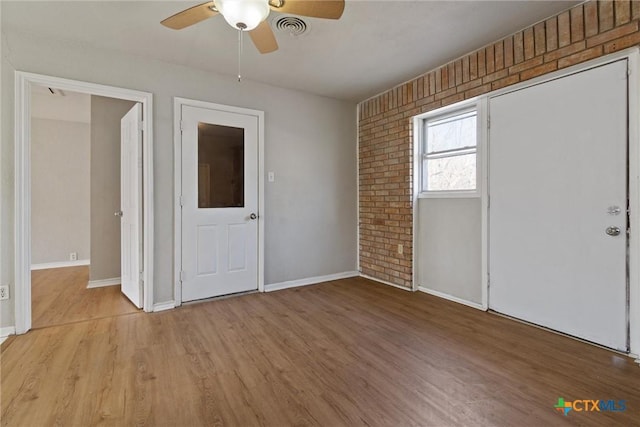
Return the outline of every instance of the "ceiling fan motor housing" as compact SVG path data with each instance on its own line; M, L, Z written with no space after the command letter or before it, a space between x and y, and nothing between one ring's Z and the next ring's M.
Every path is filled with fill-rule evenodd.
M265 20L269 13L270 9L269 4L269 0L214 0L215 8L222 14L225 19L232 27L245 31L250 31L256 28L261 22Z

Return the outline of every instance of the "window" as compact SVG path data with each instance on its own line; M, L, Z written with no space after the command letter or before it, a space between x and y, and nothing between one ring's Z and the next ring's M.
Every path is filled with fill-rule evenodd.
M437 116L422 120L423 143L422 156L422 193L428 193L441 194L445 192L457 193L477 193L477 112L475 108L471 109L459 110L451 114Z

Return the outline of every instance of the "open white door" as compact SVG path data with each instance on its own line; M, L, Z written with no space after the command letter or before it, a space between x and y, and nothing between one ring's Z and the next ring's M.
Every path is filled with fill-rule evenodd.
M622 351L628 350L627 261L627 60L612 63L490 99L489 193L490 197L489 227L490 247L490 309Z
M142 258L141 250L142 216L141 196L142 192L142 105L138 103L121 119L121 211L117 213L121 216L121 292L138 308L142 307L141 262Z
M182 106L182 127L182 301L189 301L259 289L258 288L258 116L189 106Z

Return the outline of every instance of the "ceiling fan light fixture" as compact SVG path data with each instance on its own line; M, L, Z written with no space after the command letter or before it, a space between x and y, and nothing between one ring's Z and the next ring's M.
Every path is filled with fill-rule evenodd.
M233 28L245 31L250 31L256 28L261 22L265 20L269 13L270 9L269 4L269 0L214 0L215 8L222 14L225 19Z

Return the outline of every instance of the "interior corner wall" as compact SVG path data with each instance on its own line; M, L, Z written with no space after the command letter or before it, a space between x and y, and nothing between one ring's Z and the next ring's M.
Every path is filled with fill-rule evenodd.
M91 167L91 213L90 217L91 241L91 252L90 281L120 278L121 274L121 235L120 230L122 220L113 214L120 210L120 199L121 189L120 185L121 143L121 118L132 108L135 102L98 96L91 96L91 151L90 155Z
M451 104L525 81L605 55L640 44L640 1L599 1L590 0L477 50L359 104L359 206L360 266L364 274L408 288L412 286L413 228L413 164L412 117ZM404 246L403 254L398 254L397 247L401 242Z
M3 50L9 61L3 61L2 138L3 210L13 212L13 134L14 106L12 97L5 99L4 93L13 93L14 79L13 70L17 70L144 91L153 93L154 147L154 303L173 301L174 285L173 277L174 184L173 97L179 97L265 111L265 169L261 178L266 180L266 171L275 172L275 182L265 182L265 257L265 285L355 271L357 267L357 166L355 103L277 87L248 80L238 83L232 72L226 76L132 55L18 33L7 33L2 36L10 48ZM14 265L13 242L3 239L3 265ZM13 235L13 217L2 216L2 229ZM13 325L13 315L2 313L2 325ZM12 313L14 301L3 301L2 308L10 306ZM6 275L7 283L13 283L13 271ZM12 19L4 9L2 19Z
M45 119L31 117L31 221L32 235L31 256L32 264L69 262L71 252L76 252L78 260L89 260L90 229L89 224L89 174L90 129L87 123Z

